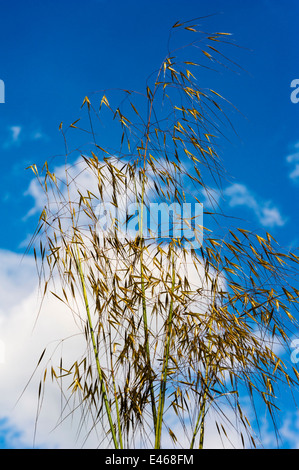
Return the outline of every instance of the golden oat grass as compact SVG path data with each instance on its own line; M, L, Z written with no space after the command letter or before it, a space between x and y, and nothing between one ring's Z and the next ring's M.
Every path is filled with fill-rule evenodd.
M245 392L254 405L261 398L274 422L277 409L276 389L280 386L296 387L299 373L288 367L274 351L274 340L288 347L288 334L295 322L292 312L298 307L298 291L295 286L299 258L293 253L283 252L270 234L260 235L243 228L225 228L224 216L218 207L205 214L209 226L215 223L219 234L192 220L188 221L199 240L204 231L204 243L195 249L187 238L156 238L144 230L144 210L153 200L182 205L186 201L201 202L202 189L208 194L211 181L220 188L225 171L218 153L218 143L226 123L231 126L225 110L230 104L214 90L199 87L198 77L219 67L235 67L234 62L227 58L225 49L234 45L229 34L218 32L209 34L201 31L195 21L174 24L171 34L180 31L192 36L188 45L169 52L156 73L149 78L144 93L124 90L120 105L112 104L117 90L85 98L82 107L83 116L67 127L59 125L65 144L65 174L59 177L45 164L42 170L31 166L45 193L47 202L42 212L33 245L44 296L50 291L71 310L81 325L87 348L85 357L74 357L74 363L66 367L62 357L59 365L51 365L51 379L58 382L68 405L74 397L73 411L82 410L82 423L91 416L91 430L99 429L99 446L160 448L166 445L200 448L205 446L205 424L210 412L221 439L228 439L232 425L230 409L236 420L238 433L244 445L255 445L255 434L240 400ZM115 219L109 235L99 232L97 204L110 204L118 208L128 207L128 202L140 204L138 236L131 238L122 233L122 221ZM68 146L69 134L76 131L90 139L84 149L75 149L80 157L74 160ZM113 133L112 145L100 132L103 121ZM46 373L40 385L39 399L46 382ZM84 187L82 181L93 182L91 187ZM125 213L128 223L135 214ZM69 388L64 389L64 380L70 380Z

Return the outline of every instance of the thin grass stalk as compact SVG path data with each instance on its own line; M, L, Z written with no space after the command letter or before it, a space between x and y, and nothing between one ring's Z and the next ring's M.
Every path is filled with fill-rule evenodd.
M209 354L207 359L207 363L205 373L205 380L204 389L203 400L201 404L197 420L193 434L192 439L190 446L190 449L193 449L196 437L200 427L199 449L203 449L204 435L204 420L206 412L207 393L208 383L207 376L208 378L209 366L209 357L210 353L211 341L209 340L208 344L208 348ZM209 333L211 330L211 328L209 328Z
M175 280L174 251L172 251L172 275L171 298L169 310L169 313L166 326L166 339L162 373L160 389L158 410L157 425L155 441L155 449L159 449L161 446L161 440L163 417L164 409L166 392L166 388L168 372L168 367L170 346L172 326L173 314L174 301L173 300L173 295L175 287Z
M201 416L200 435L199 440L199 449L203 449L205 429L205 419L207 400L207 392L209 385L209 377L210 359L212 346L211 337L212 324L213 320L212 315L209 324L209 333L208 350L208 354L206 367L205 378L205 389L203 399L202 409ZM215 279L214 290L214 294L213 298L212 311L214 310L215 306L215 302L217 283L217 278Z
M208 355L206 371L205 376L206 377L205 384L205 388L201 410L200 416L201 422L200 426L199 447L200 450L203 449L205 430L205 417L207 410L207 392L209 385L209 372L210 362L209 360L211 352L211 342L209 339ZM211 325L210 323L209 334L211 331Z
M195 440L200 426L202 413L202 407L201 405L200 409L196 423L193 434L190 446L190 449L193 449L194 447Z
M121 426L121 422L119 408L117 393L115 378L115 376L113 364L113 354L111 348L111 340L110 342L110 349L111 369L111 373L113 385L115 399L115 403L117 419L118 430L119 438L119 444L121 449L123 449L123 442Z
M121 449L123 449L123 443L121 426L120 417L119 407L118 403L117 392L116 388L114 372L113 368L112 366L111 370L113 385L114 390L115 402L117 418L118 429L119 437L119 444Z
M147 316L146 296L145 291L143 259L143 250L144 246L143 239L143 217L144 213L143 208L144 203L145 187L145 180L146 174L145 170L146 166L146 160L149 138L149 130L155 92L154 93L150 101L151 101L148 120L147 124L146 135L146 141L143 160L143 174L142 185L141 202L140 221L139 225L140 245L141 243L140 252L140 268L141 282L142 300L143 322L145 338L145 344L147 360L147 365L148 365L151 377L150 378L150 388L151 402L153 418L154 430L156 434L157 419L157 415L155 397L153 379L153 375L152 371L150 354L149 341L148 321Z
M211 334L213 317L212 319L212 315L209 322L208 335L209 333L207 361L206 365L205 372L204 391L203 398L200 408L197 420L193 434L190 449L193 449L195 441L196 436L200 427L199 446L199 450L203 449L204 438L205 426L205 419L207 398L208 382L210 362L211 347L212 347L210 336ZM215 303L215 299L217 282L215 282L213 299L212 310L213 311Z
M75 258L80 278L84 300L88 321L91 337L98 375L101 387L101 391L104 401L106 411L109 423L111 433L115 448L117 449L119 448L114 426L112 418L111 409L109 403L106 389L103 377L102 369L100 364L98 350L95 337L94 332L89 306L84 276L80 259L79 249L77 245L78 258Z

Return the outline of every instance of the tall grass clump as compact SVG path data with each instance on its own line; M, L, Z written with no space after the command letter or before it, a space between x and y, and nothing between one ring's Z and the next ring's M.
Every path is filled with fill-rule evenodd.
M227 221L217 206L204 214L204 220L184 214L182 224L189 227L189 236L164 236L164 220L160 220L161 229L158 235L147 228L148 210L152 202L181 209L184 203L201 204L204 194L210 194L211 182L220 189L225 172L217 150L225 125L231 126L225 110L230 104L216 91L198 86L204 73L213 74L220 67L236 67L224 50L235 45L227 32L205 33L193 22L175 23L171 31L171 41L174 33L192 35L189 45L170 50L158 69L147 81L144 93L123 89L119 105L112 102L118 98L118 90L85 97L82 106L83 116L67 127L59 125L65 144L65 167L57 172L50 169L47 161L42 169L31 166L44 192L45 206L41 214L33 245L44 296L53 295L70 309L86 342L86 354L66 364L63 356L58 364L51 364L51 380L57 381L67 402L74 398L74 408L82 411L82 422L90 418L91 429L97 429L100 446L122 449L140 447L157 449L169 446L202 449L205 445L207 419L211 420L224 443L235 426L243 446L256 445L254 428L250 424L242 398L246 395L254 406L262 401L274 422L277 409L276 390L280 387L295 387L298 380L297 370L287 367L275 350L276 341L288 348L288 333L296 322L293 313L298 304L298 290L290 284L298 269L298 258L294 253L283 252L270 233L258 234L243 228L226 228ZM81 133L89 138L85 147L70 151L68 145L70 132ZM40 400L45 380L44 374L39 393Z

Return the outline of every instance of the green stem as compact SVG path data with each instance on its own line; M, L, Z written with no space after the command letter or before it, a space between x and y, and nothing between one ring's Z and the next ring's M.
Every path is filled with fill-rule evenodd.
M204 448L203 447L204 437L204 421L206 412L207 394L208 383L209 382L205 381L205 391L203 396L203 400L201 405L200 408L196 424L192 438L190 449L193 449L195 441L196 436L198 433L200 427L199 448L200 449ZM208 373L208 365L207 363L206 372L206 377Z
M206 411L207 392L208 384L208 380L207 380L209 369L209 357L208 355L205 373L205 379L203 399L200 408L195 428L193 434L190 449L193 449L195 441L196 436L200 427L199 449L203 449L204 429L204 419ZM210 353L210 341L209 339L208 347L209 355ZM209 327L209 331L210 333L210 329Z
M193 434L190 449L193 449L196 436L200 427L199 445L199 449L203 449L204 438L205 426L205 419L207 399L207 391L209 384L209 379L208 381L209 373L210 362L211 346L211 341L210 337L212 328L213 316L212 318L212 314L209 322L209 326L208 355L206 364L205 375L204 391L202 404L201 404L196 424ZM217 282L215 281L213 297L212 312L214 308Z
M76 259L77 268L78 270L81 282L83 294L88 321L92 342L93 348L98 374L99 379L101 387L101 391L104 401L106 411L113 440L115 448L118 449L118 444L113 422L111 414L111 410L108 399L105 385L102 370L100 365L98 351L92 323L87 294L84 276L80 259L79 250L77 246L78 255L78 259Z
M118 431L120 448L123 449L123 443L121 425L120 415L119 408L117 393L114 370L113 361L112 343L111 334L111 325L110 328L110 356L111 374L113 385L114 394L115 400L116 413L117 417Z
M158 410L158 414L156 431L155 442L155 449L159 449L161 445L161 439L163 416L164 408L166 392L166 388L168 372L169 353L170 349L171 334L173 314L173 306L174 304L173 299L173 295L171 295L170 305L168 318L166 326L166 341L165 348L161 381ZM174 251L172 254L172 281L171 294L173 294L175 286L175 279L174 256Z
M201 420L202 414L204 410L204 409L203 405L201 405L198 416L194 431L193 433L192 440L190 445L190 449L193 449L194 447L195 439L198 432ZM204 405L204 402L203 403Z

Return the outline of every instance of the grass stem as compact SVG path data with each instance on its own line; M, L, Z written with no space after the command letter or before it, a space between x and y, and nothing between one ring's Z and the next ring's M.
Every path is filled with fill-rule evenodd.
M174 251L172 251L172 275L171 298L168 319L167 318L166 329L165 352L164 351L163 365L159 397L158 412L156 432L155 441L155 449L159 449L161 445L161 439L163 418L166 390L168 371L169 353L170 349L171 335L173 315L173 309L174 303L173 298L173 294L175 286L175 276L174 255Z

